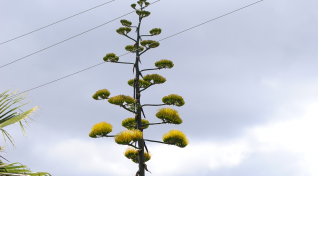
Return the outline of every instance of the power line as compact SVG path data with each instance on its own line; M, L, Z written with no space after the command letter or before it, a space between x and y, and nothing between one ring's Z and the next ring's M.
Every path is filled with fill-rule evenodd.
M37 31L41 30L48 27L61 22L76 16L89 11L97 8L107 4L116 0L113 0L102 4L89 9L76 14L71 16L58 21L48 25L35 30L28 33L22 35L0 43L0 45L4 44L17 39L33 33Z
M177 35L192 29L207 23L223 17L236 12L245 8L249 7L253 5L261 2L265 0L261 0L259 1L258 1L243 7L235 10L226 14L220 16L205 22L192 27L174 34L159 40L157 41L162 41ZM17 94L15 95L17 95L28 92L29 91L42 87L52 83L66 78L71 76L82 72L98 66L105 63L106 62L102 62L102 63L97 64L79 71L63 77L52 81L41 85ZM130 52L128 52L117 57L121 57L125 55L130 54Z
M5 64L1 66L0 65L0 69L4 67L9 65L26 58L43 51L53 47L67 41L84 34L98 28L116 20L121 18L134 12L136 11L132 11L128 13L114 19L105 23L88 30L74 36L64 40L52 45L40 50L23 57L6 64ZM150 4L153 4L161 0L158 0L152 3Z

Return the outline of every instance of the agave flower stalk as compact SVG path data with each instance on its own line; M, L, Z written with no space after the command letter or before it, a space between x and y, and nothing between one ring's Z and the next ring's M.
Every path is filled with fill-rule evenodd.
M129 64L133 66L133 72L136 76L132 79L128 80L128 84L133 88L133 97L125 95L118 95L110 98L110 93L107 89L103 89L96 92L92 97L96 100L108 99L109 103L117 105L134 114L134 118L128 118L122 121L122 126L127 129L115 135L108 135L112 130L112 125L102 122L94 125L89 136L93 138L109 137L113 137L117 144L130 146L124 153L125 157L138 164L138 170L136 174L143 177L148 170L146 162L151 159L151 155L145 142L158 143L177 146L183 148L187 146L189 142L184 133L178 130L172 130L163 135L163 141L149 140L144 138L143 131L153 125L168 124L175 124L179 125L183 122L178 112L170 107L160 108L155 116L163 122L155 123L150 123L146 118L143 107L152 106L169 106L173 105L179 107L184 105L185 103L182 97L175 94L171 94L162 98L162 104L141 104L141 93L154 85L165 83L167 79L158 74L150 74L144 75L141 73L157 70L172 68L174 65L172 61L164 59L155 62L155 68L140 69L141 60L141 56L145 53L160 46L159 42L152 40L142 40L142 37L159 35L161 32L161 28L155 28L149 31L150 35L141 35L141 24L144 18L149 17L150 13L144 9L150 5L146 0L140 0L135 4L130 5L135 10L138 17L138 22L137 26L131 26L132 22L125 20L121 20L122 27L116 30L118 34L122 35L134 41L135 45L126 45L125 50L135 54L135 62L119 62L119 57L112 53L108 54L103 58L105 62ZM131 32L131 27L135 27L137 36L136 39L126 35ZM138 3L139 9L136 8Z

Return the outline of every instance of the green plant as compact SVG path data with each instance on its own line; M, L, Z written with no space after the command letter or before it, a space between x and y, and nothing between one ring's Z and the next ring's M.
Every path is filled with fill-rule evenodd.
M133 97L126 95L119 95L109 98L110 92L105 89L97 91L92 97L96 100L108 99L109 103L117 105L134 114L134 117L123 120L121 125L127 129L115 135L108 135L111 131L111 125L104 122L94 126L89 136L94 137L114 137L116 143L130 146L124 153L125 157L139 164L139 169L136 175L144 176L147 169L145 162L151 159L151 156L146 145L145 141L174 145L182 148L190 144L184 133L178 130L173 130L167 133L163 137L163 141L157 141L144 139L143 135L143 131L151 125L164 124L181 124L182 120L178 112L170 107L159 109L156 116L163 121L159 123L151 123L147 120L143 109L146 106L153 106L174 105L179 107L184 105L185 103L182 97L175 94L171 94L162 98L163 104L147 104L141 105L141 93L153 85L162 84L166 82L167 79L158 74L148 74L143 77L143 73L152 70L171 69L174 65L172 61L165 59L155 62L155 68L145 69L141 70L139 63L141 63L140 57L146 52L160 46L160 42L153 40L143 40L144 37L155 36L161 34L161 28L154 28L149 31L150 35L141 35L141 21L152 13L144 9L151 4L145 0L141 0L130 6L135 10L139 20L137 26L133 26L131 21L125 20L120 21L123 26L117 29L117 33L126 37L133 41L134 45L125 46L125 50L135 54L136 58L134 63L128 62L119 62L119 57L112 53L108 54L103 58L105 62L119 63L133 65L133 70L136 78L128 80L128 84L133 88ZM136 28L137 38L135 39L127 35L132 27ZM141 9L136 9L137 3Z
M15 123L19 123L23 134L26 135L25 131L25 127L23 124L23 120L28 126L28 121L30 120L30 116L33 115L38 108L37 106L33 108L23 112L20 108L29 103L22 103L26 99L25 94L27 93L19 94L17 90L10 93L10 89L0 94L0 130L2 133L4 140L8 139L14 147L13 140L11 136L4 128ZM0 159L0 176L5 176L28 175L36 176L47 175L51 174L44 172L34 172L30 171L27 167L19 163L8 163L10 164L3 163ZM0 146L0 152L3 152L3 147Z

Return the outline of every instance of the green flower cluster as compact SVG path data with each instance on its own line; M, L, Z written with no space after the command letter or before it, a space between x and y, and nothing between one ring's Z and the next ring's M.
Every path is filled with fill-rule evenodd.
M149 86L151 84L147 81L145 81L141 79L139 79L139 85L141 88L145 88ZM128 85L132 86L133 88L134 84L134 79L130 79L128 82Z
M150 29L149 33L154 36L157 35L161 34L161 29L159 28L155 28L151 30Z
M115 142L118 144L127 145L131 142L135 142L141 140L143 137L143 133L139 130L125 130L125 131L118 133L115 137Z
M162 98L162 102L168 105L175 105L179 107L184 105L185 104L184 99L180 96L175 94L171 94L171 95L166 96Z
M149 11L140 10L136 10L136 14L143 18L147 17L151 14L150 13Z
M136 47L132 45L128 45L125 47L125 51L126 50L133 53L136 52ZM140 46L139 47L139 52L142 52L144 49L144 47Z
M129 96L123 95L117 95L119 96L115 96L108 99L108 102L115 105L120 105L120 106L124 104L124 103L129 104L133 104L135 103L135 99Z
M138 150L137 150L133 148L129 147L130 148L127 148L124 154L126 158L131 159L133 162L138 163ZM150 153L146 152L144 152L144 156L145 162L149 161L151 158L151 157Z
M186 147L189 143L189 141L184 133L178 130L172 130L163 135L163 142L175 145L182 148Z
M90 137L94 138L106 136L111 132L112 132L112 125L108 123L104 122L100 122L102 123L95 124L92 128L90 133L89 134Z
M140 43L141 45L146 47L147 48L157 48L160 44L159 42L151 40L145 40Z
M176 124L180 124L182 123L182 119L180 117L179 113L175 110L168 107L164 108L162 108L157 111L156 116L158 118L164 121L164 122Z
M118 56L115 55L117 54L111 53L107 54L106 55L103 59L105 62L118 62L119 58Z
M91 97L96 100L108 99L109 95L110 97L110 93L107 89L104 89L100 90L96 91L96 93Z
M131 28L127 27L121 27L115 31L118 32L116 33L123 35L127 35L131 30Z
M131 130L136 129L136 125L135 118L128 118L122 121L122 126L128 129L129 130ZM141 120L143 126L144 125L145 125L144 128L145 129L147 129L149 127L148 123L149 125L149 121L144 119Z
M131 22L127 20L123 19L124 20L120 20L121 24L126 27L130 27L132 23L133 22Z
M145 1L147 0L141 0L136 2L142 7L143 3L147 6L151 3L147 2Z
M169 69L173 67L174 65L172 61L164 59L161 60L156 62L155 65L156 67L161 69L164 68L169 68Z
M165 82L166 80L165 78L160 75L156 74L149 74L145 76L144 76L143 80L147 82L152 82L154 84L161 84Z

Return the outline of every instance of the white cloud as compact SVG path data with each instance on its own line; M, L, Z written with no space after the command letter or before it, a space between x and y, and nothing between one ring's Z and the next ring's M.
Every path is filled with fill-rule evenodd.
M309 105L305 114L305 115L300 118L288 121L269 124L265 126L260 126L253 129L252 131L259 143L258 150L268 152L282 149L290 152L302 154L307 163L309 169L309 173L313 175L318 175L318 103L314 103Z
M281 152L286 152L287 156L286 161L286 165L291 164L293 155L301 155L302 159L301 163L307 164L309 170L309 174L314 175L318 174L318 103L314 103L308 106L306 113L302 117L287 121L273 123L252 128L246 131L243 136L235 140L221 142L192 142L184 149L172 146L153 144L148 143L148 147L152 154L152 159L147 163L150 171L155 175L194 175L201 171L212 171L233 168L242 166L246 160L257 155L266 155L267 159L276 159L281 156ZM108 175L133 175L138 170L138 166L124 157L123 153L126 147L120 146L111 141L106 142L101 140L89 141L78 139L73 139L62 142L58 142L47 147L36 147L39 153L46 155L50 158L77 169L77 174ZM270 171L271 167L264 170ZM266 165L270 167L276 165ZM246 174L250 174L247 170Z

